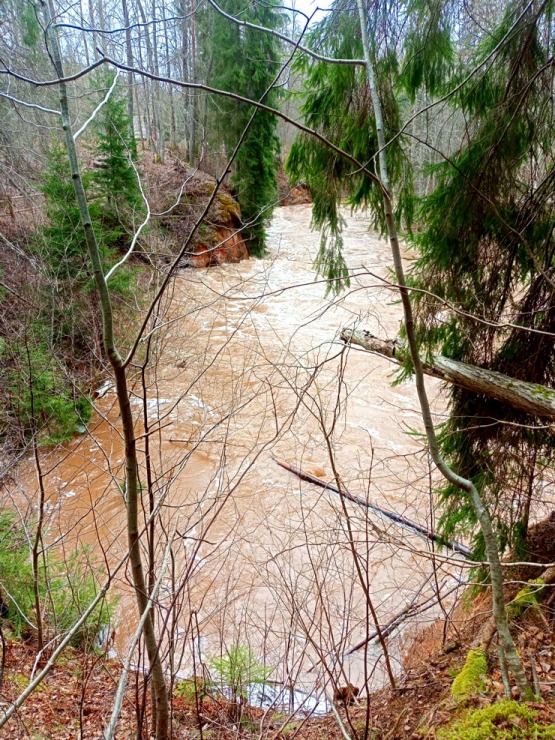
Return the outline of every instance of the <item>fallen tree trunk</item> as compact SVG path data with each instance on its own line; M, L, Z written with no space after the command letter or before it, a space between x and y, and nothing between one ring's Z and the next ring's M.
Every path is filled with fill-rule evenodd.
M431 530L396 513L385 509L369 502L362 498L352 494L343 488L341 491L335 486L290 465L284 462L274 459L279 466L303 480L338 494L348 500L358 505L371 510L383 516L393 522L409 529L440 545L459 553L468 558L472 556L471 549L459 543L448 541L444 541L441 537Z
M471 365L438 355L430 362L423 362L423 370L428 375L459 386L475 393L485 395L510 405L527 413L555 420L555 390L542 385L531 383L510 377L498 372ZM382 340L365 331L349 329L342 329L341 339L347 343L355 344L369 351L403 362L407 356L406 349L396 340Z
M399 627L403 622L428 610L435 606L439 602L435 594L432 598L429 597L417 604L416 597L399 613L397 614L384 625L381 628L381 632L384 637L387 637ZM343 654L343 658L347 657L374 641L377 636L377 632L373 632L365 638L349 649ZM440 596L441 599L445 599L461 587L461 583L456 585Z

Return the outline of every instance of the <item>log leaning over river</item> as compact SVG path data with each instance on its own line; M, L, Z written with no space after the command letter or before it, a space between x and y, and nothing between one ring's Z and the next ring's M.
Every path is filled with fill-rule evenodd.
M527 413L555 420L555 389L514 378L498 372L461 362L442 356L437 356L429 362L423 362L423 371L428 375L458 386L475 393L488 396ZM406 349L396 340L382 340L365 331L344 328L340 336L344 342L357 345L367 350L396 360L401 363L407 358Z
M279 466L295 475L300 479L331 491L356 504L371 510L379 514L393 522L409 529L442 546L444 546L468 558L472 556L471 549L459 543L449 541L445 541L437 534L431 530L398 514L371 503L360 497L350 493L344 488L340 491L336 486L279 460L275 459L275 461Z

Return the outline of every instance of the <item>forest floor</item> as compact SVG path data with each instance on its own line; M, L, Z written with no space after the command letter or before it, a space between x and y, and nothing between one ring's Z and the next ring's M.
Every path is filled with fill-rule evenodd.
M458 605L447 632L440 621L419 632L405 661L405 671L394 688L389 687L372 694L369 699L337 710L348 736L353 739L392 740L432 738L484 740L522 738L555 738L555 649L553 643L554 612L549 594L546 603L530 604L513 622L513 632L530 677L536 676L537 700L527 705L503 702L503 685L494 644L490 638L486 670L465 697L454 698L451 691L454 678L463 668L468 652L488 631L489 596L484 593ZM121 668L119 661L95 654L87 654L68 648L40 686L0 732L0 738L47 740L100 739L109 720ZM290 716L283 712L267 712L259 708L242 706L240 720L232 714L237 707L220 695L208 692L198 704L190 693L177 689L172 700L173 738L215 738L226 740L237 737L310 740L325 738L336 740L345 737L333 713L317 717ZM34 666L36 647L32 642L9 641L6 646L4 672L0 695L0 708L6 708L26 686ZM140 675L131 673L116 738L137 738L137 722L145 703L141 694L143 682ZM456 723L462 720L476 724L480 729L457 729ZM513 688L513 698L518 699L518 694Z

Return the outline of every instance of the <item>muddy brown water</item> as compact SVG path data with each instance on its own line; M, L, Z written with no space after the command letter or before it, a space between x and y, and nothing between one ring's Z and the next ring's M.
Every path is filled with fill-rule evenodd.
M392 387L393 369L387 360L352 349L345 351L337 336L344 325L359 325L384 338L397 335L402 313L395 296L375 275L386 279L391 260L387 244L369 231L367 217L346 212L345 251L348 266L357 274L347 292L327 298L311 267L321 238L310 229L310 205L278 208L269 229L269 257L205 270L183 270L173 281L147 342L141 344L140 358L149 358L143 387L139 368L134 368L133 399L138 434L145 435L143 416L147 410L152 492L160 513L155 536L156 558L161 564L169 535L173 537L172 554L160 584L160 619L166 623L165 660L172 670L186 676L233 644L246 645L272 670L274 680L320 690L332 675L341 683L348 679L360 685L366 676L374 686L384 679L381 651L376 645L347 657L345 653L367 634L366 603L349 542L354 542L374 605L383 625L413 600L421 601L433 592L429 543L353 505L342 506L338 496L300 481L275 464L276 457L328 481L337 473L350 491L426 525L431 520L429 468L416 432L422 431L413 382ZM69 553L80 543L89 543L98 562L111 569L125 552L125 522L123 453L113 388L107 383L88 432L63 449L43 454L50 540ZM117 574L112 591L119 594L115 648L122 656L137 620L127 572ZM34 506L37 499L36 475L28 471L17 484L13 499ZM145 436L139 439L144 502L148 507ZM389 638L394 666L399 663L402 639ZM441 569L437 581L449 587L455 574ZM441 397L434 404L439 419L443 406ZM434 398L439 388L432 380L429 385ZM433 609L419 620L433 619Z

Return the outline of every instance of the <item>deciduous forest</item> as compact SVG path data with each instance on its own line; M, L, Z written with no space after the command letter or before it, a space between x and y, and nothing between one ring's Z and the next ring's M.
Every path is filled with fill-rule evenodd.
M549 0L375 0L94 0L3 0L0 9L0 738L186 738L519 740L555 737L555 4Z

